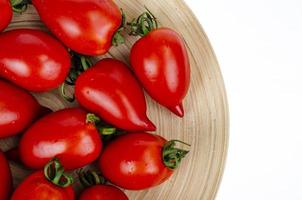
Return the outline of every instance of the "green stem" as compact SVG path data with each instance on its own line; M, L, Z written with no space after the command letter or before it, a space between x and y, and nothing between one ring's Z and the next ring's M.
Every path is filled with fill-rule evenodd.
M73 179L71 176L64 173L64 169L63 167L57 158L55 158L49 162L44 168L44 174L46 179L55 185L64 188L69 186L73 184Z
M189 152L189 151L177 148L175 148L177 142L185 145L187 146L191 146L190 145L186 143L179 140L172 140L170 141L169 141L164 145L162 153L163 161L166 167L167 167L173 170L174 169L176 169L179 165L181 161Z
M145 7L146 11L141 14L137 19L134 19L130 22L126 24L131 27L129 28L131 29L129 34L132 35L136 36L140 36L142 37L146 35L150 32L155 29L158 29L158 23L156 18L149 9Z
M12 10L17 13L21 13L25 12L28 6L28 4L31 4L31 0L10 0L11 2Z
M71 103L75 101L75 96L74 95L71 97L67 95L65 89L66 83L65 82L61 84L60 89L60 93L63 98L67 101Z
M81 169L77 172L79 179L80 183L85 187L90 187L94 185L106 184L106 180L100 175L97 172L89 170L87 171L83 171L85 170Z

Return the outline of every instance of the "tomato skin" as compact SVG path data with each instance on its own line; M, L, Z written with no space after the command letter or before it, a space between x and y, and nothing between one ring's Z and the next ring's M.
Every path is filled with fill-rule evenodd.
M99 166L103 176L114 184L120 187L131 190L140 190L149 188L160 184L166 180L172 175L173 171L165 166L162 160L162 148L167 141L163 138L157 135L153 135L148 133L128 133L130 134L122 135L111 143L104 149L99 161Z
M87 55L98 55L105 54L111 46L113 36L120 26L122 22L121 12L115 3L111 0L57 0L33 0L32 3L36 8L42 20L52 32L55 35L67 46L76 52Z
M8 163L2 151L0 149L0 175L1 179L0 190L0 199L3 200L8 200L12 189L12 178L10 168Z
M0 0L0 11L1 15L0 22L0 32L4 30L9 24L12 18L13 14L13 12L11 6L10 0Z
M59 86L65 79L68 74L71 65L70 56L65 48L54 38L42 31L27 29L19 29L2 33L0 36L0 76L8 80L25 89L35 92L46 92Z
M184 42L180 35L174 31L167 28L160 28L152 31L135 43L131 50L130 58L131 64L136 75L150 96L159 103L166 107L180 117L184 117L184 112L182 102L188 91L190 80L190 67L188 55Z
M47 180L44 176L44 175L43 171L39 171L34 173L28 177L18 186L13 195L11 199L12 200L50 200L48 199L55 200L73 200L75 199L75 195L72 187L70 186L63 188L57 186Z
M31 94L24 90L16 86L5 81L0 79L0 138L4 138L6 137L13 136L20 133L24 130L36 119L39 114L41 108L39 104L35 98Z
M128 197L119 189L113 186L107 185L97 185L95 186L94 186L84 190L81 195L79 199L80 200L128 200Z
M79 76L76 82L75 89L75 94L76 98L81 105L90 111L95 113L104 120L113 125L124 130L135 131L145 130L154 131L156 128L146 115L146 103L142 88L126 65L120 61L112 59L105 59L98 62L97 64L86 71Z
M86 123L86 117L87 113L81 109L77 108L71 108L55 112L48 115L38 121L29 128L22 137L19 146L19 151L22 162L27 166L34 169L41 169L50 160L55 157L59 159L66 170L70 170L79 168L91 163L97 159L100 154L102 147L102 142L99 134L94 124L90 123Z

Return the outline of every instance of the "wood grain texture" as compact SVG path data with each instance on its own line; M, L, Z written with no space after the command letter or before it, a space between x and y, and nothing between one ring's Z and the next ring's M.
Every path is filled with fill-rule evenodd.
M185 118L181 119L172 114L149 98L147 96L148 104L148 113L153 122L157 125L158 129L157 133L168 139L179 139L192 144L191 151L171 179L162 185L150 190L137 192L130 191L126 191L131 200L198 200L203 199L205 200L214 199L222 176L226 156L228 139L228 108L224 86L218 63L207 38L199 23L190 10L182 0L126 0L116 0L117 4L122 8L130 19L139 15L143 10L145 5L157 16L161 26L173 28L183 35L187 45L190 57L192 78L190 89L184 103L185 111ZM39 18L33 7L29 7L27 11L21 15L15 15L12 23L8 29L13 29L25 27L37 28L47 30L39 20ZM63 101L58 94L57 89L51 92L43 94L34 94L38 99L41 104L57 110L67 107L75 106L77 104L69 104ZM114 57L123 61L129 63L129 50L137 38L127 38L127 43L118 47L113 47L107 55L100 57ZM11 164L14 176L15 186L30 172L15 164ZM4 140L0 141L0 145L1 149L5 150L17 144L17 140L14 138Z

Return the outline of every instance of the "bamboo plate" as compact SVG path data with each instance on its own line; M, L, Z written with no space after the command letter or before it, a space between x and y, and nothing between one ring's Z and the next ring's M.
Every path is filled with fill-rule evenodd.
M123 8L129 19L137 16L144 10L143 5L147 6L157 17L161 26L166 26L174 29L181 33L185 39L190 56L191 66L191 85L188 95L185 100L185 115L184 119L180 119L172 114L162 107L157 104L147 97L149 107L148 109L150 118L157 125L158 129L157 133L168 139L179 139L187 142L192 145L191 150L189 154L171 179L162 185L149 190L137 192L126 191L131 200L140 200L144 199L149 200L185 200L214 199L218 188L223 171L227 149L228 135L228 110L227 103L223 81L217 61L207 38L199 23L190 10L182 0L171 0L167 1L163 0L117 0L118 5ZM15 15L12 23L8 29L14 29L24 27L38 28L46 30L33 7L29 7L27 11L21 15ZM57 90L43 94L34 94L42 105L49 107L55 110L61 109L67 107L75 106L75 104L68 104L61 99ZM110 52L104 57L114 57L128 63L129 51L136 38L127 38L126 44L118 47L113 47ZM14 182L16 186L29 172L16 164L11 163L12 170L14 175ZM0 141L0 145L1 149L6 150L17 144L16 138L12 138Z

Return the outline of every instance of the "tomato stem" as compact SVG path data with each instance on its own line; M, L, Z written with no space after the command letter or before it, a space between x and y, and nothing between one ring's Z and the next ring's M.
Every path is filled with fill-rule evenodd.
M134 19L126 24L131 27L129 28L131 29L129 35L137 36L141 36L142 37L146 35L150 32L155 29L158 29L158 23L156 18L150 10L146 7L145 6L146 11L141 14L137 19Z
M87 171L83 171L85 170L81 169L77 172L79 179L80 183L85 187L90 187L94 185L96 185L105 184L106 182L105 178L98 174L97 172L89 170Z
M26 11L29 3L30 4L31 4L31 0L10 0L12 8L13 11L17 13L22 13Z
M179 165L181 161L189 152L189 151L177 148L175 148L177 142L185 145L187 146L191 146L190 145L186 143L179 140L171 140L164 145L162 153L163 161L166 166L167 167L173 170L174 169L176 169Z
M88 113L86 117L86 123L93 123L96 127L101 135L104 136L112 135L116 133L117 133L117 129L114 127L109 126L102 122L102 121L99 117L94 114L90 113Z
M121 44L124 44L125 43L125 39L123 35L122 34L122 33L124 30L126 26L126 16L123 10L124 9L121 9L122 21L122 22L119 28L114 35L112 39L112 45L117 46Z
M55 185L64 188L69 186L73 184L73 178L69 175L64 173L64 169L63 167L57 158L53 158L44 168L44 174L46 179Z
M67 101L70 102L74 102L75 100L74 94L73 93L72 97L66 95L66 90L65 92L66 85L74 86L76 81L76 80L80 74L89 69L93 64L91 57L82 55L79 54L71 51L70 53L72 58L72 66L67 77L65 81L61 86L60 89L60 93L63 98Z

